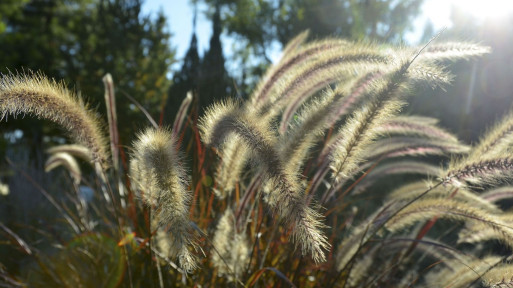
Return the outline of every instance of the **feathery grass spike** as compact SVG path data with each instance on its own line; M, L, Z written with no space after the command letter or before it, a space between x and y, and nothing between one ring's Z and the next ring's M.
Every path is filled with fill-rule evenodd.
M58 152L60 153L55 153L51 155L48 159L45 164L45 172L48 172L61 165L67 168L74 180L77 185L80 183L82 175L81 170L76 160L73 156L68 153L64 152Z
M384 135L388 135L392 134L397 135L409 135L434 139L439 139L444 141L448 141L457 143L458 141L455 136L436 126L435 127L436 122L433 123L431 119L426 119L425 117L407 116L398 116L390 119L378 127L376 129L378 134Z
M331 115L331 111L337 108L333 103L336 93L332 90L327 92L321 97L311 102L309 106L304 108L298 117L298 124L291 127L288 132L281 136L279 142L280 156L290 171L299 171L308 154L309 149L317 142L324 131L328 127L326 121Z
M167 229L169 235L172 239L171 254L178 257L182 269L188 272L194 270L197 266L196 256L189 251L190 247L197 248L196 240L192 232L192 225L188 216L192 196L188 188L187 174L178 151L176 140L168 130L150 128L138 135L137 141L133 144L134 148L130 170L132 180L139 191L141 200L147 205L154 208L154 219L158 222L158 226Z
M179 133L183 126L187 115L187 111L193 99L193 92L189 91L184 99L181 104L177 114L173 123L173 128L172 130L175 135L176 137L178 133Z
M354 112L352 117L347 121L346 125L341 128L336 137L339 140L334 144L335 148L331 154L333 177L336 182L341 182L353 176L358 169L358 165L363 159L362 153L366 147L374 141L377 135L375 128L379 126L391 117L396 115L398 111L405 103L398 98L398 93L406 79L410 62L406 62L401 65L384 79L377 79L373 85L373 89L367 91L369 99L360 109Z
M1 182L0 183L0 196L5 196L9 195L10 191L9 187L8 185Z
M61 153L67 153L74 156L86 161L89 162L91 161L91 151L85 146L77 144L62 144L64 145L60 145L52 147L46 150L46 153L50 154Z
M284 54L284 56L277 65L268 70L263 79L256 88L251 97L252 101L252 107L259 109L265 104L269 103L269 95L272 90L275 89L276 85L288 78L287 74L294 70L296 70L297 66L308 62L317 60L322 55L331 51L340 50L349 45L347 41L336 39L328 39L323 41L310 43L306 45L297 52Z
M309 30L306 30L296 36L291 40L289 41L285 47L282 52L282 58L284 58L293 53L299 47L305 42L309 35Z
M2 75L0 79L0 119L7 119L7 115L27 114L52 121L60 125L71 134L75 141L86 146L90 149L92 155L93 161L107 165L108 158L105 139L98 120L94 113L86 108L79 99L66 89L62 83L58 84L53 80L49 80L44 76L40 74L29 75Z
M302 253L310 253L315 262L325 262L324 250L328 249L330 245L320 229L324 227L321 221L322 216L308 206L305 201L304 192L300 186L294 174L285 170L285 164L280 161L279 153L275 148L274 137L266 126L251 115L244 114L233 102L228 101L210 107L206 114L200 121L200 128L203 141L208 145L219 146L223 144L230 134L236 134L254 154L253 159L257 160L266 173L267 178L272 180L274 188L267 203L279 218L292 228L292 235L293 241L297 246L301 246Z
M385 227L394 233L412 225L420 221L427 221L434 217L443 218L453 220L480 223L495 230L495 239L500 240L509 247L513 247L513 228L498 217L488 211L475 207L471 204L446 198L428 198L421 199L413 203L395 215L386 223Z
M474 57L480 57L491 52L491 48L473 43L457 42L446 42L444 43L433 43L425 48L423 52L419 57L419 61L428 60L435 60L439 61L452 60L466 59Z
M513 140L513 113L509 112L495 127L490 130L470 152L468 156L464 158L453 160L443 174L442 179L447 183L451 183L455 185L466 185L466 182L474 184L490 183L494 183L498 180L511 176L513 172L512 159L508 158L509 148Z
M229 281L237 281L241 276L249 261L249 247L245 233L238 232L235 226L235 219L232 210L228 207L219 221L213 240L213 244L219 253L213 253L212 258L212 262L217 269L219 274L227 277Z
M213 190L221 200L230 195L235 188L236 184L240 179L240 175L242 174L245 167L246 161L249 154L246 146L240 143L240 139L235 135L231 135L224 145L222 150L220 153L221 159L218 165L216 173L216 182L221 188Z
M104 94L107 111L108 124L109 128L110 141L112 162L114 170L117 171L119 170L119 136L117 116L116 107L116 99L114 91L114 85L112 77L110 73L108 73L102 78L104 85L105 92Z
M496 288L500 288L504 287L504 288L513 286L513 264L509 263L507 264L498 265L492 268L484 274L481 278L482 283L484 287Z

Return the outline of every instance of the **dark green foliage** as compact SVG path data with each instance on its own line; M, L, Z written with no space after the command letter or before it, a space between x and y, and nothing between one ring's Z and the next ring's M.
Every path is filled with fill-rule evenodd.
M161 13L153 17L141 13L142 0L76 0L70 1L52 0L50 1L32 1L19 7L18 13L9 13L5 22L8 29L0 35L0 45L4 51L0 55L0 72L7 73L6 67L12 70L40 70L47 75L61 79L74 84L79 93L94 103L103 103L104 90L101 80L106 73L112 73L118 94L127 93L139 102L157 119L170 83L166 77L174 55L169 45L170 35L166 28L166 18ZM118 101L118 121L125 124L119 129L132 132L146 118L127 101ZM33 132L27 127L37 127L29 121L1 127L4 131L19 128L25 132L25 137L34 138L40 137L41 132ZM126 132L121 134L125 144L131 139ZM105 107L101 105L98 112L104 115ZM36 146L42 146L41 138ZM45 131L46 135L56 132Z

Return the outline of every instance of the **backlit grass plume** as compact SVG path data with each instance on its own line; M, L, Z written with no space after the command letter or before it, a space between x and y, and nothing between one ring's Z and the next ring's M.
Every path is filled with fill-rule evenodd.
M493 213L480 208L475 207L471 204L465 202L453 200L445 198L435 198L419 200L410 205L393 217L386 223L385 227L392 232L396 232L414 224L419 221L428 220L434 217L446 218L452 220L473 222L478 223L491 228L496 231L494 238L500 240L509 247L513 247L513 228L499 217L499 212Z
M246 268L249 261L249 247L247 238L244 232L237 231L234 214L230 208L228 207L219 221L213 239L213 243L219 253L213 253L212 258L212 262L217 269L219 274L227 277L229 281L237 281L241 278L242 274Z
M301 247L302 253L309 253L316 262L325 261L324 250L330 248L327 239L320 230L324 226L321 222L322 216L307 205L303 190L292 171L286 171L284 163L280 162L280 157L275 145L273 134L265 124L250 115L246 114L233 102L227 102L212 106L201 121L200 129L202 133L202 139L207 145L222 146L231 133L237 135L253 154L253 159L258 162L269 180L273 183L274 188L270 193L267 202L275 214L292 228L292 237L296 245Z
M92 160L91 157L91 153L89 149L85 146L77 144L64 144L62 145L54 146L46 150L46 153L50 154L63 153L67 153L74 156L86 161L89 162Z
M442 177L444 182L460 186L470 184L485 184L496 183L497 181L506 179L513 175L513 159L510 155L511 149L511 145L513 142L513 112L509 112L495 127L490 130L470 152L468 156L458 159L454 159L444 173Z
M163 227L169 234L172 240L170 247L171 255L178 257L182 269L189 272L197 267L195 255L188 250L196 247L196 240L192 232L192 226L188 215L191 201L191 194L188 188L188 182L183 160L179 154L176 141L171 132L164 129L150 128L138 135L138 139L133 145L134 149L130 169L130 176L137 189L142 202L153 209L154 217L159 227Z
M7 119L8 115L12 115L15 117L20 114L27 114L41 118L50 120L62 126L73 138L76 142L85 146L90 149L93 161L107 164L108 158L105 138L97 117L93 112L86 107L82 101L65 88L63 83L58 84L54 80L50 80L41 74L23 75L10 75L2 75L0 79L0 119Z
M0 183L0 196L5 196L9 195L9 187L8 185L1 182Z
M500 264L493 267L482 276L482 283L484 287L496 288L507 287L513 287L513 264L509 263Z
M57 153L53 153L47 160L45 164L45 172L49 172L59 166L64 166L70 173L73 178L75 183L78 185L81 181L82 173L77 161L71 154L64 152L59 152Z

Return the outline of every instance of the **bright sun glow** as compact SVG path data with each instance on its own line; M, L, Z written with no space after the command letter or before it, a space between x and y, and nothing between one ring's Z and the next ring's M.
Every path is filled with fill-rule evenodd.
M453 0L453 1L457 7L481 20L497 18L504 17L513 12L513 1L509 0Z
M451 7L454 7L475 17L477 21L491 20L504 17L513 13L513 1L509 0L426 0L423 11L426 15L436 27L451 26L450 17Z
M412 43L418 43L425 25L429 22L432 24L435 31L439 31L445 27L450 28L453 24L451 20L451 12L453 7L464 13L468 14L474 17L477 22L492 21L513 15L513 0L425 0L422 6L420 14L413 24L414 28L413 32L406 34L406 40Z

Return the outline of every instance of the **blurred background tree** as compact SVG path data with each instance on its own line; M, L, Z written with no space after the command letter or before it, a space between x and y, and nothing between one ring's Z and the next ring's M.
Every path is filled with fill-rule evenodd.
M166 77L174 57L174 52L169 43L170 36L164 14L160 13L155 17L141 14L142 0L50 0L46 1L35 0L31 1L6 3L0 6L1 19L5 27L0 35L0 43L3 53L0 54L0 72L9 73L7 69L20 71L24 70L40 71L51 78L62 79L93 105L99 105L98 114L105 115L103 76L107 73L112 73L118 94L127 94L133 97L156 118L160 113L171 81ZM17 137L10 140L22 141L32 148L35 159L41 159L41 150L43 146L43 135L50 136L60 135L52 127L35 120L27 119L23 121L10 121L0 127L3 133L17 131ZM123 143L129 143L134 133L147 121L137 108L128 101L118 101L117 111ZM118 95L121 100L125 96Z

